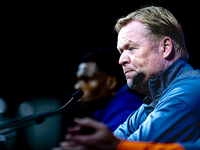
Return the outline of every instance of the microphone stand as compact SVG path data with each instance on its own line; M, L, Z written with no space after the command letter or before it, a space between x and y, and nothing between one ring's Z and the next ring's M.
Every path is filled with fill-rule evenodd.
M28 124L27 123L35 121L36 124L40 123L44 121L45 117L55 115L60 113L64 111L68 104L81 98L83 95L84 94L82 90L79 90L77 91L73 94L71 99L64 105L60 108L59 109L47 112L36 115L34 115L26 116L16 121L10 122L12 123L5 124L0 126L0 130L12 127L17 126L24 124Z

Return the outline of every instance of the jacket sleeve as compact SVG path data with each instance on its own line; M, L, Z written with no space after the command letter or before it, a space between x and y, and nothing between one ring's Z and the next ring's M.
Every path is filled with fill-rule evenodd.
M144 116L144 105L142 105L137 111L129 115L129 116L126 121L122 124L114 131L114 135L119 138L122 139L127 139L131 134L137 130L139 125L141 124L140 120L145 120L146 116L145 114Z
M190 134L199 134L194 132L197 121L194 116L194 112L191 107L189 107L187 102L185 102L185 99L189 99L193 103L195 104L197 109L199 104L199 100L194 99L194 95L191 99L191 93L192 89L190 90L180 86L177 88L172 87L165 92L157 105L153 111L146 118L143 110L141 110L145 108L143 107L140 108L141 112L137 112L132 116L122 125L113 133L118 137L133 141L145 141L164 142L162 143L171 142L179 142L183 141L187 142L193 138L197 138ZM139 118L143 116L144 118Z
M122 141L119 145L117 150L186 150L179 144L168 143L166 144L161 143L145 142L147 143L143 142L136 142L126 141Z
M149 114L149 115L144 122L140 125L138 129L133 132L131 130L130 135L127 139L126 137L127 140L138 141L144 141L167 142L171 142L182 141L185 139L187 139L190 134L194 129L195 120L194 119L189 108L188 107L186 103L185 103L181 100L177 98L173 98L174 103L172 103L168 101L164 101L159 104L152 113Z
M181 143L186 150L200 150L200 138L198 141L194 143L192 142L185 143Z

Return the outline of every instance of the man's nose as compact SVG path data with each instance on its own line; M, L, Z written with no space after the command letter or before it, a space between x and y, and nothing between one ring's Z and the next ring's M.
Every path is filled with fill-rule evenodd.
M130 59L129 54L128 56L128 51L124 50L119 59L119 64L123 66L126 64L131 62Z
M75 91L76 90L81 89L79 80L74 86Z

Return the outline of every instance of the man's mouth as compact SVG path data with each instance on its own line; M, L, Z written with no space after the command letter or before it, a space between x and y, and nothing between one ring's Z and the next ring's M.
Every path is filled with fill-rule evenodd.
M125 71L125 74L129 73L131 71Z
M133 71L134 70L125 70L125 75Z

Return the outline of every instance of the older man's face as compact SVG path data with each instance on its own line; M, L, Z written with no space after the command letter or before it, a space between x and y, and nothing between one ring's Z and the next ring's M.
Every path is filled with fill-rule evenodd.
M137 88L142 88L144 87L140 87L145 83L147 83L150 78L153 78L162 71L163 67L162 64L163 58L159 52L159 47L157 46L153 46L150 42L150 41L146 35L147 28L146 30L145 25L138 21L133 21L122 28L119 33L118 38L118 43L117 47L121 55L119 60L119 64L123 66L124 73L126 77L127 81L127 83L132 89L141 90Z

